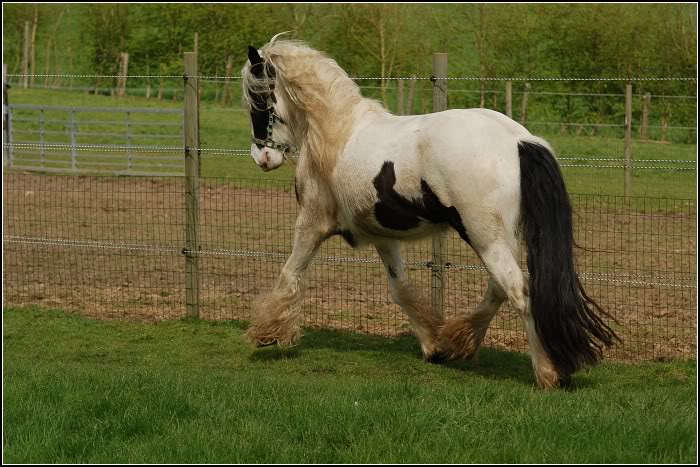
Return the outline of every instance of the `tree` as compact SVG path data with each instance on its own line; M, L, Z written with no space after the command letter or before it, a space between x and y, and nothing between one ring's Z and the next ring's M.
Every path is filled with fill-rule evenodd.
M387 94L388 78L392 77L400 46L401 30L406 15L401 11L404 6L397 4L347 4L338 6L348 35L352 43L364 50L369 56L378 62L379 68L381 92L383 102L387 106Z

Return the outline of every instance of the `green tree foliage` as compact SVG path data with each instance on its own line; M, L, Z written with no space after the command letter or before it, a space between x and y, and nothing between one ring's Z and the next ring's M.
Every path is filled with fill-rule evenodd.
M60 11L67 12L58 31L48 69L54 71L94 74L116 74L120 52L129 52L129 74L182 74L182 53L194 49L194 35L198 33L199 68L202 74L223 76L228 55L233 57L234 75L244 66L248 44L260 47L278 32L291 30L291 35L329 53L351 76L375 76L385 101L390 76L431 75L431 53L448 52L451 76L552 77L693 77L697 75L697 12L693 4L180 4L40 4L37 35L36 72L44 71L44 49ZM8 4L3 6L4 61L10 72L18 72L21 65L25 22L33 19L34 4ZM623 108L603 100L588 99L585 104L572 98L541 101L544 117L595 120L611 114L619 115ZM623 93L625 82L555 82L546 85L549 92ZM696 82L636 82L635 93L696 95ZM478 106L487 92L501 89L501 82L472 82L472 94L452 97L459 105ZM694 105L674 112L689 122L693 117ZM132 86L144 84L136 80L130 80Z

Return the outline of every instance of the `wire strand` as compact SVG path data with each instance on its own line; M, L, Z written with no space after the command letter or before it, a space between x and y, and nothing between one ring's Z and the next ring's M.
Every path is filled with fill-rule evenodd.
M442 77L438 78L434 77L407 77L351 77L352 80L382 80L386 81L401 80L426 80L431 81L436 79L452 81L521 81L525 82L532 81L600 81L602 82L607 81L611 82L620 81L628 82L639 81L697 81L696 77L628 77L624 78L620 77L606 78L607 77L591 78L561 77ZM34 74L6 73L4 77L14 77L85 78L130 78L134 79L143 78L153 79L157 78L170 79L185 79L192 78L212 80L238 80L243 78L239 76L193 75L118 75L82 74Z

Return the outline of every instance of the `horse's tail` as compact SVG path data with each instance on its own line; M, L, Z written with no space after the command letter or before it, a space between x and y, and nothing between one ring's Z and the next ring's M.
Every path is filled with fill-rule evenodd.
M572 209L559 166L550 149L545 145L532 141L518 141L521 179L521 220L527 248L527 264L529 272L529 285L530 305L537 332L543 346L562 378L572 374L583 366L596 364L602 357L602 346L610 347L619 336L602 320L602 316L613 319L596 302L587 295L575 271L573 253Z

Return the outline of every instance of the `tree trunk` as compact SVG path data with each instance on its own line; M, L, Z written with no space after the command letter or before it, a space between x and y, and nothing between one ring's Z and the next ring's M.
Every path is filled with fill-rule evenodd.
M44 88L48 88L49 76L48 76L50 72L50 61L52 44L52 40L53 39L49 38L47 44L46 50L45 67Z
M520 122L522 126L527 126L528 102L528 98L530 86L530 83L525 83L524 88L521 111L521 115Z
M159 82L159 88L157 98L160 101L162 101L164 96L163 95L164 91L163 86L163 80L162 75L164 74L162 65L159 67L161 76Z
M147 81L146 93L145 97L147 100L150 99L151 95L151 78L149 77L148 76ZM150 76L150 68L148 64L147 65L146 75Z
M386 65L385 46L384 24L383 17L380 20L380 50L381 72L381 81L380 83L382 99L385 107L388 107L386 88L387 86L387 81L385 78Z
M50 61L51 49L55 47L55 36L63 16L64 16L65 10L61 11L61 12L47 41L46 55L45 74L48 75L50 72ZM44 82L44 86L48 88L48 77L46 75ZM70 47L69 49L69 55L70 53ZM55 60L58 62L58 59Z
M59 58L58 51L57 47L53 47L54 54L55 68L54 72L57 76L54 77L53 82L53 89L57 89L61 84L61 76L60 78L61 70L61 62Z
M71 47L68 47L68 55L69 69L69 73L72 75L74 74L73 59L73 52ZM72 91L73 88L73 75L69 79L69 86Z
M31 71L30 86L34 87L34 82L35 66L36 62L35 58L36 44L36 34L38 19L38 7L39 6L35 5L34 16L31 35L31 48L30 53L31 67Z
M23 88L27 88L29 84L28 78L29 70L29 63L30 41L30 36L29 21L26 21L24 31L24 50L22 64L22 70L23 78L22 82L23 84Z

